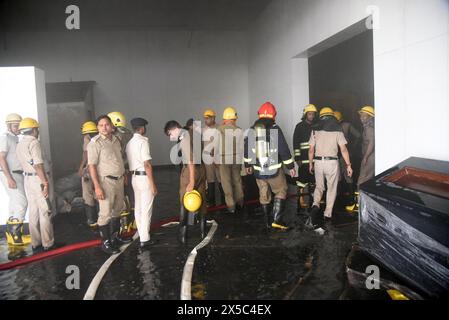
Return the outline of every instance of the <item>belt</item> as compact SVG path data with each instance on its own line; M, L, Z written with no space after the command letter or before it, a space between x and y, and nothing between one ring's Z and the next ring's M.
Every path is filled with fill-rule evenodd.
M338 157L314 157L315 160L338 160Z
M133 175L139 176L143 176L147 175L146 171L131 171L130 173Z
M23 174L26 176L38 176L38 174L36 173L32 173L24 172ZM51 173L47 172L45 173L48 175Z
M116 181L122 178L124 176L115 177L117 176L111 176L109 175L105 177L113 180L117 180Z
M25 171L19 170L15 170L11 172L17 174L18 174L22 175L24 172Z

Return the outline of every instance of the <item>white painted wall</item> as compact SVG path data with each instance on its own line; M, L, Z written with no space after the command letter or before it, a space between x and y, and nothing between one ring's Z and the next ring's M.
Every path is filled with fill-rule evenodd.
M449 0L373 0L369 1L361 0L274 0L265 10L250 31L249 68L250 111L253 119L259 105L269 99L280 109L278 121L288 137L292 136L295 125L299 120L303 105L308 102L307 71L306 59L292 59L311 47L369 16L367 6L374 5L379 8L380 29L374 31L374 62L376 122L376 174L411 156L449 160L449 47Z
M43 71L33 67L14 67L10 68L0 68L0 128L1 132L6 132L6 126L4 120L9 113L19 113L23 118L30 117L38 120L40 124L40 138L43 148L50 160L51 150L50 151L47 111L45 92L45 75ZM8 217L8 197L3 186L0 186L0 224L4 225Z
M152 152L154 164L168 164L171 144L163 132L163 127L166 121L176 118L183 126L188 118L202 119L202 113L205 107L214 107L220 114L225 107L231 105L237 107L240 117L240 125L249 126L248 107L247 41L245 32L233 31L184 31L162 30L150 31L138 30L106 32L102 31L50 32L16 32L7 34L4 48L0 49L0 65L35 65L46 71L47 82L95 80L97 82L94 88L94 104L97 115L114 111L123 111L129 120L136 116L146 117L150 121L149 133L152 143Z

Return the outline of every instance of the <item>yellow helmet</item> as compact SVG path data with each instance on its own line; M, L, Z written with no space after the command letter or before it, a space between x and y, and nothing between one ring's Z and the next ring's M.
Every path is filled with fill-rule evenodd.
M6 120L6 124L20 123L22 121L22 117L19 115L15 113L13 113L8 115L7 114Z
M371 117L375 117L375 109L371 106L366 106L362 107L359 111L359 115L361 113L365 113L371 116Z
M334 115L338 122L341 122L343 120L343 116L341 112L339 111L334 111Z
M183 204L184 206L188 211L193 213L198 211L200 208L202 204L202 199L201 195L197 190L193 190L193 191L185 193L183 199Z
M226 120L234 120L238 119L237 113L234 107L228 107L224 110L223 115L223 119Z
M207 109L206 111L205 109L203 116L204 118L209 117L216 117L216 115L215 111L211 109Z
M39 128L39 124L35 119L29 118L25 118L20 122L19 126L19 130L24 130L28 129Z
M323 107L320 111L320 119L321 117L330 116L334 116L334 112L332 108L328 107Z
M120 112L114 111L116 112L110 112L108 115L112 122L115 127L126 127L126 117Z
M92 121L87 121L82 125L81 130L82 134L98 133L98 130L96 124Z
M307 104L309 105L305 106L303 113L305 114L309 112L318 112L318 111L315 105L311 104Z

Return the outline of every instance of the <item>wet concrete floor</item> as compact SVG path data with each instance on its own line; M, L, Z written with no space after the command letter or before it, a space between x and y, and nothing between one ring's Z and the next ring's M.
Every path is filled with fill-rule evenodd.
M286 216L293 229L287 232L267 231L259 208L255 205L247 207L245 211L232 215L222 212L211 213L207 218L218 222L218 228L211 242L198 252L192 276L192 299L320 299L361 298L354 294L348 294L344 265L346 257L357 235L357 219L337 209L333 223L326 226L327 232L322 236L304 229L304 217L296 215L296 198L290 198L287 203ZM152 229L152 236L157 242L149 251L141 251L136 240L112 263L99 287L94 299L179 299L183 268L189 253L201 240L198 226L190 226L188 245L180 245L177 240L177 225ZM0 299L82 299L90 283L98 270L109 257L97 247L72 252L29 264L15 269L0 271ZM158 169L155 173L159 191L153 213L152 221L161 221L176 216L178 211L178 171L174 169ZM84 224L84 217L81 211L58 215L55 219L55 231L57 243L64 245L97 239L98 235L89 230ZM71 264L80 268L80 288L72 290L66 288L67 268ZM254 199L258 193L252 180L245 179L246 199ZM8 249L4 239L0 240L0 263L8 261ZM23 254L32 254L28 247ZM292 185L289 193L294 193L295 189Z

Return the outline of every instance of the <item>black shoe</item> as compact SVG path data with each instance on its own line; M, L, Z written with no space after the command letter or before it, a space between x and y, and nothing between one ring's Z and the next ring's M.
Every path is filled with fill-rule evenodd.
M38 245L40 246L32 247L32 250L34 254L43 252L44 250L43 246L42 245Z
M236 212L236 208L227 208L226 211L226 213L231 214L235 214Z
M88 226L93 228L97 226L97 220L98 218L96 208L91 206L85 205L85 211L87 220L87 224Z
M108 223L107 225L99 226L99 229L102 240L102 244L101 249L105 252L109 254L114 254L120 252L114 245L111 240L110 226Z
M106 240L102 242L102 246L101 248L105 253L110 254L110 255L119 253L121 251L117 248L116 248L110 240Z
M321 207L316 206L312 206L312 207L309 212L309 217L308 221L306 225L307 226L311 227L312 229L316 229L322 227L324 224L324 220L323 213L320 208Z
M156 241L151 239L149 240L144 242L140 242L140 249L145 250L143 249L148 249L152 246L158 242Z
M46 252L53 250L59 247L55 244L51 245L53 246L48 247L44 247L43 250Z
M133 240L129 238L125 238L120 235L120 226L121 226L120 222L120 218L112 218L110 224L110 232L112 244L118 248L125 244L129 243Z

